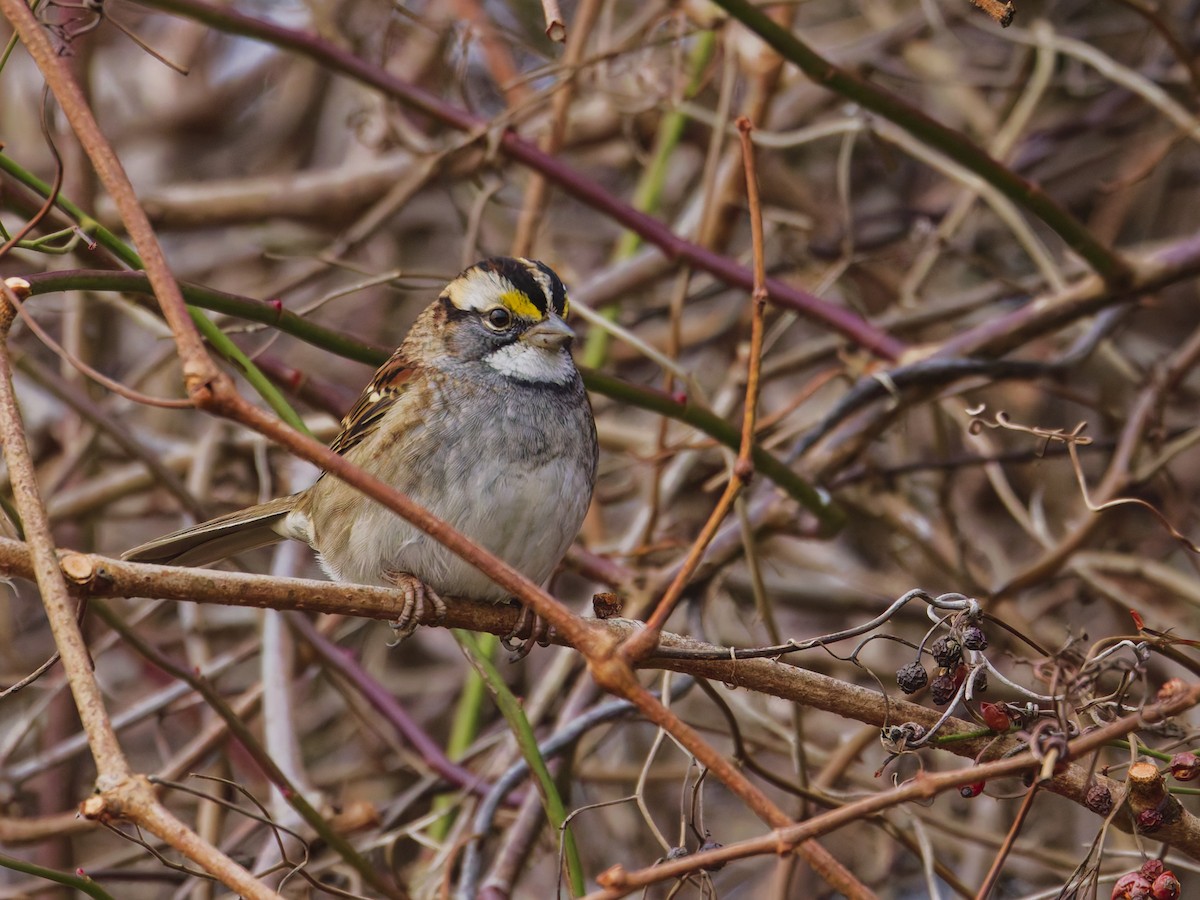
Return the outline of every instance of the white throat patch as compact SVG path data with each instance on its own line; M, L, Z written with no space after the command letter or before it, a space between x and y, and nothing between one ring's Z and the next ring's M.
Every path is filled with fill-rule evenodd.
M568 384L574 377L574 366L568 354L562 349L549 350L516 341L485 356L483 361L501 374L525 382Z

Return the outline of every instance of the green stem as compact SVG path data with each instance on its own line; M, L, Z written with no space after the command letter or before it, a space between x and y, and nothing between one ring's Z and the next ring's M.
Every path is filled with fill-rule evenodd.
M552 776L538 748L536 737L519 701L509 689L487 653L481 647L473 633L455 628L454 634L472 666L477 671L515 736L520 751L534 777L548 819L564 841L566 863L573 896L582 896L585 892L582 865L574 838L570 830L564 828L566 809Z
M238 369L252 386L279 417L304 433L308 433L300 417L276 388L242 351L197 309L191 309L191 315L201 333L224 358ZM114 234L60 193L55 198L55 205L77 223L81 231L91 237L123 263L133 269L143 270L141 258ZM51 196L51 186L24 169L8 156L0 152L0 169L43 197Z
M458 700L446 749L447 758L455 762L461 762L471 744L479 733L485 692L485 685L479 673L473 668L468 671ZM452 820L451 816L447 814L433 822L429 829L431 838L441 841L448 835ZM491 660L499 640L492 634L480 634L478 638L478 651ZM447 811L453 802L450 797L440 796L435 800L434 807L435 811Z
M447 755L452 761L460 762L479 732L485 687L482 679L478 673L473 670L468 674L460 695L447 745ZM477 640L478 651L489 659L493 658L498 642L497 636L490 634L480 634Z
M658 208L672 156L680 143L688 117L678 108L667 111L660 122L655 141L655 151L649 166L644 170L632 197L632 206L644 212L652 212ZM703 86L705 74L716 48L716 31L707 31L698 33L688 58L689 81L682 96L686 101L694 98ZM628 258L634 254L642 243L641 236L630 230L625 230L620 237L614 255L617 260Z
M236 344L199 310L189 305L189 312L200 333L218 353L237 369L246 380L277 414L282 419L298 431L311 436L309 429L277 388Z
M140 270L143 267L139 256L112 232L108 230L81 208L59 193L55 199L55 206L75 222L84 234L94 239L127 266ZM17 164L11 157L0 152L0 169L31 190L44 198L50 196L52 187Z
M737 427L704 408L675 400L663 391L639 387L595 371L584 371L584 380L590 390L691 425L736 452L740 447L741 434ZM834 534L844 523L844 514L833 502L829 495L813 486L759 444L755 444L750 452L755 470L768 477L821 520L822 534Z
M248 321L270 326L310 344L352 360L375 366L388 358L390 350L360 341L335 330L322 326L284 308L280 302L258 300L217 290L193 283L181 282L180 288L189 305ZM27 276L33 296L71 290L114 291L152 295L148 279L143 272L100 270L62 270Z
M83 874L77 875L59 871L30 863L23 860L0 853L0 867L42 878L48 881L66 886L100 900L113 900L112 896L104 890L90 878Z

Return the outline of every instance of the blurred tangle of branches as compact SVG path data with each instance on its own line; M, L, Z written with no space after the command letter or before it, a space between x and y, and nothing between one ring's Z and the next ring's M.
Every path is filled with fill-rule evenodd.
M868 896L1107 896L1114 880L1164 851L1187 896L1200 885L1194 798L1121 785L1147 759L1161 767L1196 743L1186 715L1138 728L1137 711L1196 682L1196 536L1200 233L1200 29L1194 0L1022 1L1007 29L962 0L819 0L762 7L781 36L765 44L743 2L584 0L562 4L563 42L533 2L330 0L209 6L199 0L40 2L34 11L130 178L178 280L322 440L441 285L478 258L512 253L544 260L567 282L602 446L600 480L584 531L550 590L582 615L597 591L614 591L630 618L647 619L733 474L748 374L753 248L736 118L751 120L769 277L754 476L721 526L666 629L704 644L667 643L639 677L793 820L818 822L814 835ZM596 687L592 652L555 646L499 671L548 751L579 856L567 849L523 770L490 807L486 795L523 756L488 684L485 637L427 627L395 649L382 623L350 615L261 612L242 599L188 603L107 589L78 610L107 714L134 771L154 776L161 800L205 840L285 896L548 896L574 872L595 896L622 896L624 874L771 834L760 813L698 763L679 738ZM55 343L52 347L19 318L8 344L28 440L57 546L109 556L185 524L304 487L315 473L248 430L190 411L135 402L93 379L77 361L145 396L184 398L175 343L152 295L116 247L128 227L13 28L0 24L0 244L37 220L0 258L0 273L33 283L22 309ZM225 890L150 832L75 816L97 777L61 665L10 692L57 650L27 565L5 466L3 575L15 576L0 598L0 899L69 895L50 873L83 873L113 898L207 897ZM652 886L649 896L831 897L826 876L791 853L746 849L745 858ZM248 553L230 566L273 576L321 577L306 547ZM930 791L827 825L821 815L955 769ZM854 628L858 633L736 665L725 648L776 647ZM981 781L970 768L1032 752L1035 768ZM1066 743L1127 718L1127 729L1080 757ZM39 179L75 205L41 215ZM315 807L327 833L295 808L298 794ZM807 68L786 38L824 60ZM282 792L263 756L291 781Z

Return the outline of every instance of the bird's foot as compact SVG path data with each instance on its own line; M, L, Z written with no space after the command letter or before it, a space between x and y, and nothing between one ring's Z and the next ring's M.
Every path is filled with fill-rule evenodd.
M510 662L517 662L527 656L535 643L544 646L548 645L553 632L552 626L528 607L521 604L521 613L512 630L501 638L501 643L510 653Z
M446 604L433 589L411 574L400 572L384 572L384 580L403 593L403 603L399 616L389 624L393 630L395 639L389 646L395 646L413 634L421 620L427 616L427 604L431 607L435 621L441 621L446 615Z

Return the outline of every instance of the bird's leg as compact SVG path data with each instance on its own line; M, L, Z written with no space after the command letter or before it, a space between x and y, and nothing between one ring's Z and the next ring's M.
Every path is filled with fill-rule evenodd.
M394 646L413 634L419 622L426 614L426 602L432 607L435 618L438 622L446 616L446 605L436 592L413 575L404 572L384 571L383 579L403 593L403 604L398 618L389 623L395 635Z
M511 631L501 639L502 646L511 653L510 662L516 662L528 655L535 643L546 647L549 643L553 628L547 621L535 613L527 606L521 605L519 618Z

